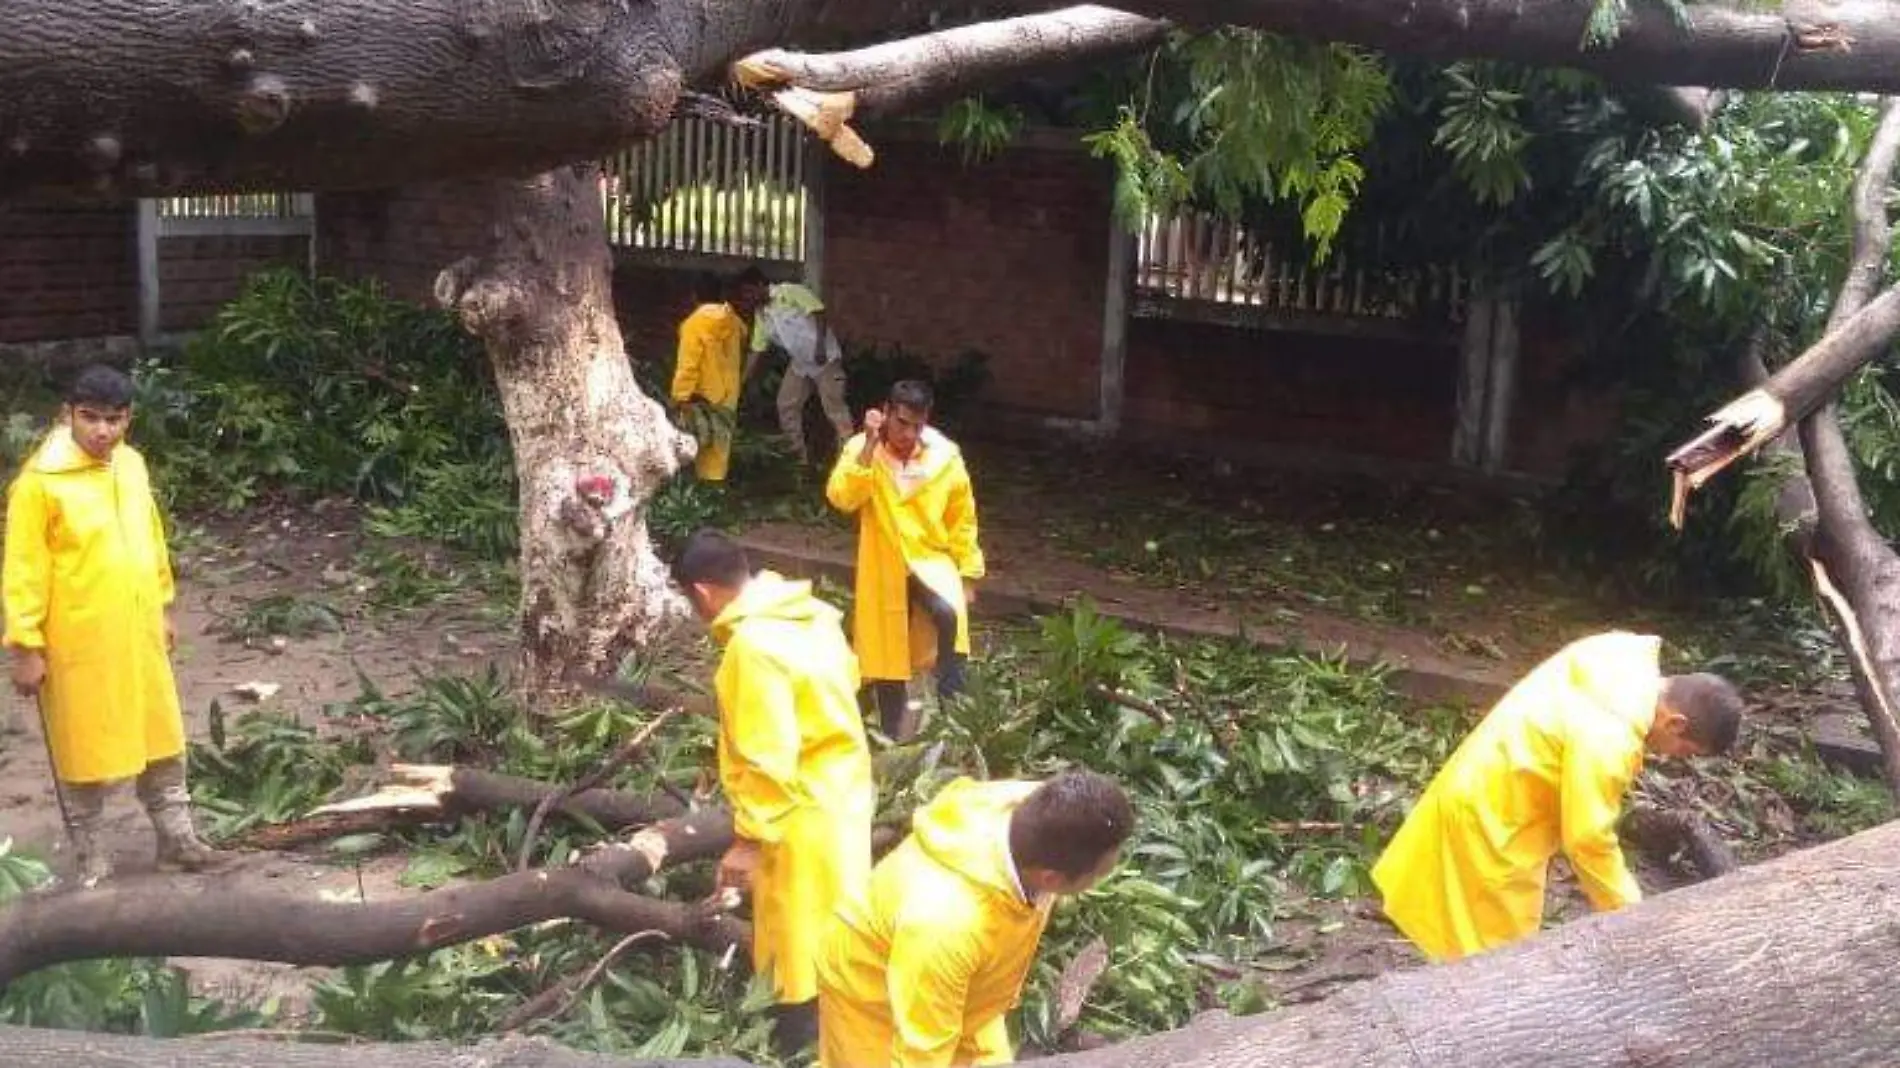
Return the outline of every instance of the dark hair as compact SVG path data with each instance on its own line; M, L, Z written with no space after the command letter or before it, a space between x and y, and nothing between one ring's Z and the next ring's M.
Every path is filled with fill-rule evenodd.
M703 304L716 303L722 299L726 290L725 280L715 273L706 272L700 274L695 278L693 286L693 297L696 303Z
M732 539L716 531L703 529L689 537L672 565L672 579L683 589L696 584L708 584L734 588L744 585L751 575L750 563L743 547Z
M65 403L75 406L93 406L110 409L124 409L132 404L134 397L134 386L130 377L122 371L106 365L94 364L82 368L67 385L64 397Z
M897 382L891 387L888 401L893 405L912 409L920 412L929 413L934 405L934 393L929 383L921 380L910 379Z
M1687 736L1710 754L1724 753L1736 742L1744 712L1745 702L1738 689L1725 679L1714 674L1700 673L1666 678L1664 685L1664 694L1670 708L1684 716L1687 724Z
M770 283L763 271L755 265L744 269L734 275L729 284L729 290L734 292L751 286L768 287Z
M1010 823L1010 847L1018 867L1053 871L1067 878L1076 878L1094 871L1108 855L1119 849L1133 831L1134 808L1120 785L1106 776L1087 770L1066 771L1046 781L1015 810Z

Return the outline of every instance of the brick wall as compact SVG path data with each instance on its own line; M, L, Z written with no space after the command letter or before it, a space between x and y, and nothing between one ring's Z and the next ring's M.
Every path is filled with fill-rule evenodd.
M1454 422L1456 345L1257 330L1217 324L1142 318L1130 323L1125 375L1125 427L1131 436L1202 446L1213 440L1238 445L1271 445L1431 462L1447 457Z
M45 206L0 202L0 344L132 334L137 330L136 214L132 205Z
M432 302L435 278L445 266L484 247L491 222L483 212L480 200L463 195L459 183L443 183L398 189L320 194L317 199L319 269L327 274L350 278L379 278L392 296L420 302Z
M988 354L991 377L985 407L1079 418L1096 416L1108 248L1111 173L1077 147L1072 134L1047 142L1032 139L989 161L965 165L958 153L904 131L876 137L877 163L865 172L831 160L826 173L824 296L846 345L891 344L932 359L954 359L967 350Z
M275 267L307 268L309 255L308 239L300 236L263 235L169 236L159 242L161 312L160 328L164 333L196 330L209 322L218 309L238 295L251 273Z

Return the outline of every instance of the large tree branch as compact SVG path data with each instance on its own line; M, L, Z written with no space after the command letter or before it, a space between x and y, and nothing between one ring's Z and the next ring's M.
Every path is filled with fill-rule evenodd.
M284 894L224 888L213 879L159 876L108 883L93 889L27 896L0 911L0 987L28 973L57 963L105 957L160 956L224 957L305 965L339 966L402 958L556 918L576 918L622 934L655 929L678 941L722 949L745 939L745 926L711 908L647 899L625 891L670 863L688 862L716 857L731 844L730 814L708 810L651 827L599 851L572 867L515 873L498 879L366 904L331 903Z
M1197 25L1244 25L1295 36L1354 43L1392 52L1439 58L1489 57L1521 63L1585 69L1617 82L1710 87L1900 91L1900 5L1888 0L1790 0L1774 5L1726 2L1688 3L1682 25L1659 3L1632 3L1613 45L1593 48L1582 44L1595 5L1587 0L1119 0L1120 9Z
M847 122L855 115L871 116L914 109L1036 70L1118 56L1150 47L1165 38L1169 24L1087 4L1051 13L980 23L843 53L809 54L774 49L746 56L734 64L734 74L746 87L769 92L775 105L799 119L842 157L860 166L870 166L873 154Z

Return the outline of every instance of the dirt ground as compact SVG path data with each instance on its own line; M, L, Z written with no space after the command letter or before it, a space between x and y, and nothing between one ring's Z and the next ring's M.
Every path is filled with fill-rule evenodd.
M218 701L232 717L256 706L291 713L312 724L325 705L354 698L360 691L359 674L387 693L401 694L419 675L445 671L479 671L508 646L499 620L469 598L453 598L401 614L345 613L338 631L286 642L280 651L264 640L248 643L224 637L218 631L262 597L329 597L346 601L370 581L353 570L365 546L354 517L338 510L276 517L246 523L216 522L188 534L175 562L178 575L176 674L189 733L200 741L207 736L209 708ZM69 861L35 706L8 691L0 708L0 838L8 838L52 860L64 872ZM359 870L293 856L251 855L226 877L245 886L313 895L355 895L359 889ZM201 993L255 1003L277 995L294 1004L307 980L296 969L238 962L177 961L193 973ZM109 832L116 868L128 874L152 870L153 840L150 827L129 788L120 790L109 805ZM360 890L370 898L395 893L407 860L399 856L366 860L360 873ZM253 682L280 688L260 703L234 691Z

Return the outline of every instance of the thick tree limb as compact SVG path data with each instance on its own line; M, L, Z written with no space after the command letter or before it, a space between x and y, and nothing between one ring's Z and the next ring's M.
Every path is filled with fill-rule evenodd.
M1642 807L1632 809L1623 820L1622 832L1647 853L1667 859L1679 853L1684 854L1704 881L1737 871L1740 865L1733 851L1705 821L1691 813Z
M462 1048L437 1042L319 1046L217 1033L208 1036L163 1040L69 1031L38 1030L0 1025L0 1051L11 1066L59 1065L63 1068L350 1068L749 1068L736 1060L640 1060L574 1051L546 1039L512 1036Z
M1726 468L1782 435L1792 426L1827 403L1856 371L1887 352L1900 332L1900 286L1895 286L1863 306L1781 371L1709 417L1710 428L1669 455L1666 462L1674 470L1679 487L1697 490ZM1680 526L1679 509L1674 520Z
M255 828L226 844L240 849L288 850L350 834L453 821L471 813L537 807L566 792L566 787L470 768L450 766L396 764L389 767L390 782L372 794L320 807L301 820ZM612 790L586 788L561 799L553 808L613 831L646 826L684 815L688 806L674 797L651 797Z
M1353 43L1428 58L1496 58L1520 63L1585 69L1615 82L1730 88L1837 89L1883 92L1900 91L1900 5L1887 0L1789 0L1773 5L1727 2L1689 3L1683 26L1661 4L1631 3L1614 45L1597 48L1582 47L1594 4L1577 0L1120 0L1117 8L1194 25L1244 25L1300 37Z
M230 890L210 878L158 876L107 883L93 889L27 896L0 911L0 986L52 964L105 957L188 956L258 960L300 965L339 966L402 958L557 918L579 919L622 934L657 930L676 941L721 950L746 939L745 926L714 909L644 898L622 889L642 881L667 864L717 857L731 844L730 816L723 811L706 811L663 823L606 847L572 867L515 873L497 879L368 904L339 904L276 893Z
M770 92L776 106L799 119L840 156L862 168L871 165L873 153L847 122L856 114L869 116L917 108L1036 70L1132 53L1159 43L1169 31L1169 24L1089 4L1046 14L984 22L844 53L812 54L773 50L748 55L734 64L734 76L748 88Z

